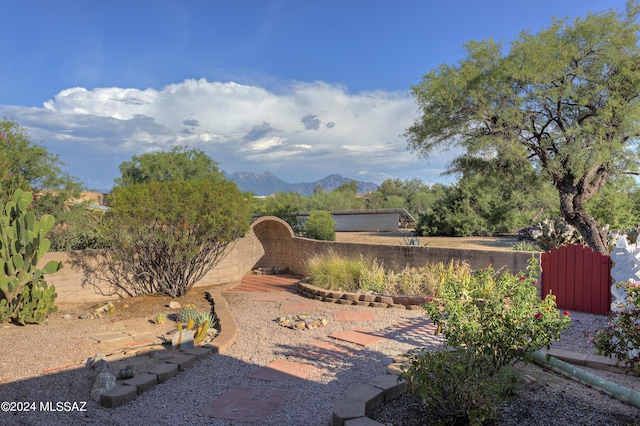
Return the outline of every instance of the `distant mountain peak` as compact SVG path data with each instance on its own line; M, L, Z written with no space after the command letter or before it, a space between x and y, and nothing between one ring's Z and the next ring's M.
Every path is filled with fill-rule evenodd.
M294 192L306 196L312 195L314 189L317 185L321 185L325 191L329 192L336 189L345 183L356 180L336 174L331 174L324 178L314 182L288 183L268 171L259 174L257 173L240 171L229 174L225 173L226 177L235 182L240 190L253 193L258 196L270 195L279 192ZM373 192L378 188L377 184L370 182L355 181L358 182L358 192L361 193Z

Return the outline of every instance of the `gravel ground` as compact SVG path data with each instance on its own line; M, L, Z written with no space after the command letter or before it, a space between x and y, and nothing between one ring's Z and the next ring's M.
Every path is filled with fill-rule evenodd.
M93 380L93 371L87 368L77 368L54 374L0 384L0 401L87 401L85 412L50 412L0 413L0 425L71 425L84 424L173 425L180 424L203 425L242 425L246 423L196 415L198 411L231 388L237 386L274 389L292 393L292 398L282 411L259 424L264 425L328 425L334 403L342 397L349 386L366 382L376 375L383 374L394 355L405 352L413 347L412 342L393 339L382 341L360 350L342 362L316 364L323 372L312 379L293 384L264 381L246 378L249 374L275 360L287 358L293 361L309 362L303 359L287 356L290 352L316 339L335 342L328 334L359 327L384 330L406 318L423 317L422 312L396 309L375 309L376 323L333 321L333 312L366 308L317 302L320 308L313 314L325 316L329 321L328 326L314 330L296 331L279 325L274 321L283 314L278 310L279 303L253 301L257 294L228 294L227 298L231 312L238 326L238 335L234 344L223 354L216 354L198 362L191 368L139 395L133 402L114 409L103 408L90 399L89 395ZM13 359L5 366L31 377L40 363L38 351L27 350L33 343L28 333L9 336L12 340L5 359ZM59 345L61 336L57 336L55 341L50 341L45 333L37 339L44 348ZM290 301L310 301L292 294ZM94 354L79 354L76 358L90 357ZM426 336L431 340L438 340L431 336ZM354 348L359 346L344 343Z
M518 425L525 424L529 426L570 425L600 426L605 425L640 425L640 409L624 403L604 393L565 377L555 372L532 363L527 365L518 364L517 369L522 377L529 376L533 381L522 386L518 394L501 408L497 425ZM419 399L409 393L369 413L368 417L388 426L429 426L437 424L435 417L426 410ZM568 330L563 331L560 341L554 343L551 347L586 354L596 354L587 338L606 325L607 317L580 313L572 313L572 324ZM640 392L640 378L623 374L581 367L585 371L627 388Z
M85 411L0 413L0 425L77 425L81 424L174 425L180 424L203 425L329 425L333 404L343 397L347 387L368 382L372 377L384 373L393 356L407 351L416 345L436 346L439 341L432 336L422 336L421 343L408 338L387 339L360 350L341 362L315 362L321 370L313 379L293 384L264 381L246 378L252 372L276 359L310 362L291 356L291 351L316 339L335 342L326 335L358 327L386 330L406 318L424 317L422 311L390 309L374 309L375 323L332 321L336 311L368 309L360 307L321 303L316 314L324 316L330 321L326 327L314 330L296 331L278 325L275 321L282 314L278 309L278 303L253 301L257 294L228 294L227 298L231 312L238 325L238 337L227 352L199 361L191 368L143 393L133 402L114 409L106 409L91 400L89 395L93 380L93 371L87 368L76 368L44 376L33 374L43 368L42 361L61 348L73 359L90 358L80 332L71 330L66 336L46 332L46 326L37 329L39 333L0 333L3 343L2 368L4 377L10 377L9 382L0 385L0 401L53 402L86 402ZM525 371L537 380L526 386L512 404L504 408L504 418L500 424L569 424L597 425L639 424L640 411L598 392L530 364ZM234 386L274 389L292 394L291 399L280 412L259 423L247 423L197 415L198 411ZM576 315L571 332L566 333L558 347L573 350L589 350L583 332L603 326L605 319L601 317ZM397 405L387 404L378 420L389 425L407 425L428 424L428 413L414 414L404 398ZM638 378L611 373L605 373L621 384L640 390ZM290 301L310 301L292 294ZM401 416L408 413L413 416L410 423ZM59 359L57 366L68 364L66 360ZM36 344L45 350L32 350Z

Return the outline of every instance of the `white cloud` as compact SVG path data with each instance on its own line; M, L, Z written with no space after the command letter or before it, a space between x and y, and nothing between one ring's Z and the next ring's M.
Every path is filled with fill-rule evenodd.
M69 164L71 173L76 161L88 161L87 152L128 158L136 154L169 149L179 144L202 149L226 171L269 171L290 181L311 181L335 172L350 177L370 176L379 182L384 177L422 177L415 165L426 162L406 149L406 142L401 135L416 117L416 105L408 94L384 91L349 93L345 87L320 82L292 83L278 93L256 86L191 79L159 89L111 88L88 89L77 87L66 89L44 103L42 108L0 107L0 114L14 119L24 126L35 139L54 146L61 159ZM446 155L431 161L430 168L443 169ZM108 176L108 186L116 176ZM118 170L116 165L108 165L113 170Z

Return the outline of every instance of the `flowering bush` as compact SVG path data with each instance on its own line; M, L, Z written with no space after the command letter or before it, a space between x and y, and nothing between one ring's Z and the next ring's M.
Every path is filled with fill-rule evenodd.
M541 300L538 296L536 277L539 272L539 263L532 257L525 273L496 272L491 265L482 270L447 276L440 289L441 300L431 299L423 308L445 338L445 344L451 351L444 350L436 353L414 352L410 354L411 365L402 373L411 390L422 399L430 410L440 416L443 422L481 423L493 417L500 399L512 392L518 380L512 365L522 359L527 361L531 353L560 338L561 331L569 326L571 320L568 311L560 312L556 309L555 297L551 293Z
M619 364L628 369L631 374L640 375L640 282L637 281L633 283L622 282L617 284L619 287L624 286L626 291L625 306L620 312L612 313L609 319L607 327L603 330L599 331L593 339L592 343L600 355L610 356L615 355Z
M561 331L569 326L571 320L567 311L561 313L556 309L555 295L549 294L541 300L538 296L536 276L539 272L539 264L533 255L525 272L514 275L508 272L498 273L491 266L474 272L466 279L450 280L444 283L440 291L441 301L433 300L425 305L426 312L443 334L448 345L455 348L464 347L476 353L487 357L496 369L509 363L513 364L522 358L560 338Z

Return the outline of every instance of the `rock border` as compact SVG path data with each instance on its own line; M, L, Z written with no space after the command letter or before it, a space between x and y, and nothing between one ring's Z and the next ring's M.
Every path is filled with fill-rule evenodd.
M220 326L220 331L214 340L206 344L187 350L177 352L174 356L159 364L147 372L139 373L134 377L123 381L123 383L100 395L100 405L107 408L115 408L134 400L138 395L195 364L197 360L205 358L214 353L223 353L233 344L237 336L237 327L230 312L228 302L221 293L240 284L238 281L220 287L210 292L216 303L216 312Z
M322 289L306 282L301 281L297 283L297 289L299 294L305 297L323 302L336 303L348 305L357 305L366 307L387 308L393 308L413 310L417 310L422 309L422 306L429 301L430 297L412 296L387 296L364 293L357 293Z

